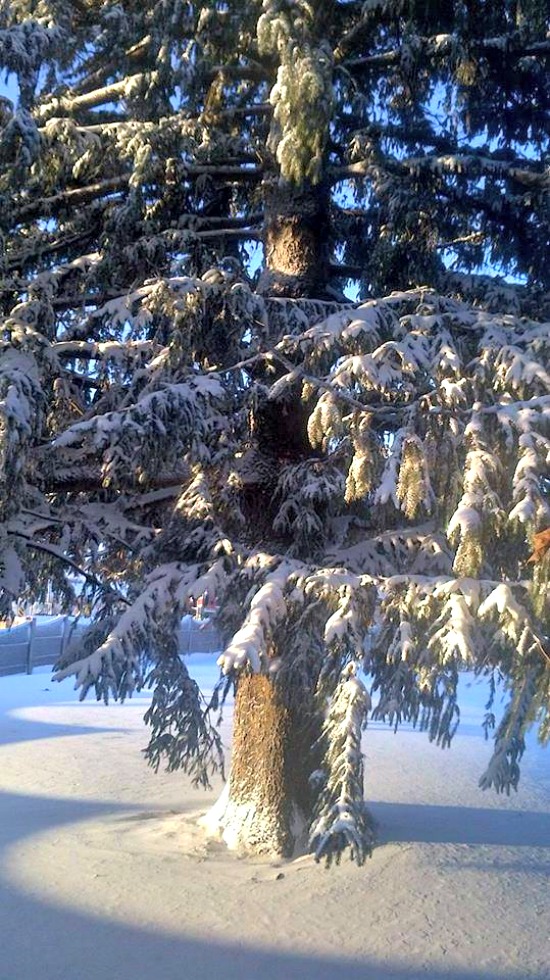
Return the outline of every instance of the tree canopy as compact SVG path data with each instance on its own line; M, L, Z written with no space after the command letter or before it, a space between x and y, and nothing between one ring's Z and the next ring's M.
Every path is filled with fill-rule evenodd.
M540 536L549 525L550 400L548 298L548 41L545 5L537 0L437 2L263 0L144 1L14 0L0 3L0 66L18 80L18 104L0 98L1 344L0 615L9 615L13 603L52 589L67 606L91 604L93 620L82 648L69 650L57 676L74 675L84 694L123 698L145 684L152 686L150 761L185 768L201 783L223 758L214 715L229 683L252 672L269 676L286 704L318 719L309 837L318 855L331 857L347 845L360 861L371 843L363 809L360 734L369 701L358 667L370 674L377 716L395 725L412 720L445 747L458 724L457 681L464 666L505 684L510 694L482 786L517 787L525 731L536 721L542 739L549 738L550 665L547 588L550 559ZM212 701L206 702L177 652L177 630L189 598L207 589L220 600L222 682ZM495 726L491 696L485 725Z

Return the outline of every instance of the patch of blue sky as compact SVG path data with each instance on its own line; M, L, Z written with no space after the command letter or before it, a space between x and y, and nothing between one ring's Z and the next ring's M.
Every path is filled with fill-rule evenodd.
M5 72L0 78L0 97L8 99L14 106L17 106L19 99L19 87L16 75L12 73Z

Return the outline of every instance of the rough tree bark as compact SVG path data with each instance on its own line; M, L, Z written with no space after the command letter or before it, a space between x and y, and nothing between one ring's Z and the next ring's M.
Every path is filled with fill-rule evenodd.
M327 187L322 183L316 185L306 182L298 186L276 181L264 184L264 207L265 211L264 232L265 266L258 285L258 291L264 295L298 298L324 298L329 276L328 216L329 200Z
M242 677L239 681L235 703L232 756L229 780L222 795L204 821L210 831L220 836L230 848L280 856L290 856L302 837L310 809L310 757L301 718L285 704L280 687L267 675L251 674Z
M230 776L224 792L206 819L206 826L223 837L229 847L284 856L290 855L299 843L311 812L312 798L309 776L318 764L316 745L320 732L320 721L316 714L312 690L297 692L291 690L291 681L274 680L265 673L240 677L236 694ZM283 297L324 299L328 276L329 254L327 230L328 190L322 185L303 184L297 187L275 183L264 185L265 223L265 267L258 286L259 293ZM284 438L289 422L280 418L277 427L277 447L272 446L269 435L274 424L262 426L258 432L258 448L271 459L292 449L291 457L296 461L311 454L311 447L301 431ZM301 428L303 408L298 397L297 412L292 413L294 428Z

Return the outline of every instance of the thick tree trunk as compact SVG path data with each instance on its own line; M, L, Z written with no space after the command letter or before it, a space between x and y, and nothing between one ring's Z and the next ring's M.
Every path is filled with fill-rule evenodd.
M329 274L328 222L329 201L327 188L322 184L313 185L306 182L298 187L278 182L264 185L265 223L264 227L265 267L258 285L258 292L268 295L297 298L325 298Z
M220 836L232 848L288 857L304 840L313 801L308 777L317 766L316 747L320 733L320 724L314 708L312 692L287 676L287 687L266 675L249 674L239 677L235 706L232 755L229 780L223 793L204 821L208 831ZM329 264L328 229L329 202L326 186L304 183L300 188L279 182L264 185L266 267L257 286L260 293L291 298L325 298ZM299 433L285 439L285 421L279 417L280 407L274 403L271 415L264 409L256 435L259 449L271 459L277 456L277 447L298 459L304 458L311 453L306 434L297 420L304 414L298 393L296 410L289 418Z
M235 705L232 756L229 780L222 795L205 819L208 831L221 837L230 848L288 857L302 837L309 813L311 796L308 779L311 769L310 732L284 703L280 691L270 678L264 675L253 674L242 677L239 681Z

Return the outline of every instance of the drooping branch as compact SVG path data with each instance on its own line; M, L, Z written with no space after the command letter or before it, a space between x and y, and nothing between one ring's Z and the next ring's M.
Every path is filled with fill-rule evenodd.
M67 556L67 554L55 546L44 542L38 542L31 536L19 531L13 531L14 536L26 541L29 548L51 555L64 564L104 593L113 596L118 600L129 606L131 602L117 590L110 585L106 585L94 575Z

